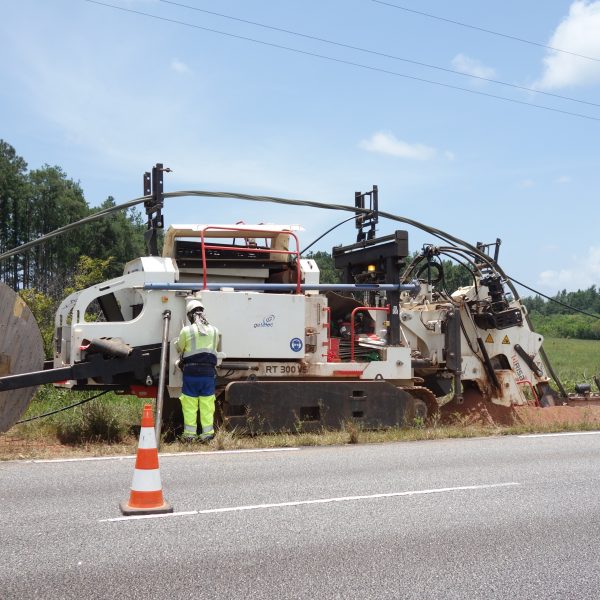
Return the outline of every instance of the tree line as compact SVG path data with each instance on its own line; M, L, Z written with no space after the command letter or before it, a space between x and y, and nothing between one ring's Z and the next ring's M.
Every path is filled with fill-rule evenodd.
M600 292L594 284L585 290L579 290L575 292L560 291L552 298L558 302L547 300L538 295L524 299L525 304L530 313L533 312L546 316L561 314L573 314L573 311L566 307L559 304L559 302L573 308L590 312L600 315Z
M567 307L571 307L600 316L600 291L593 285L586 289L574 292L560 291L552 298L558 302L545 299L538 295L524 299L523 301L529 312L535 330L547 337L553 337L587 339L600 339L600 319L578 313Z
M45 312L43 321L50 320L57 303L65 296L66 290L85 287L120 275L126 262L145 253L144 233L145 225L142 214L136 209L115 212L111 216L80 227L27 251L0 262L0 280L21 293L36 312ZM115 205L114 197L109 196L99 207L91 207L86 200L80 183L68 177L61 167L46 165L29 171L27 163L8 142L0 139L0 254L24 244L58 228ZM591 339L600 339L600 320L573 312L567 308L537 295L523 300L531 316L536 331L546 336ZM560 291L554 298L566 305L600 315L600 292L594 285L587 289L574 292ZM444 286L450 294L461 286L471 284L471 274L462 266L443 260ZM321 251L307 254L319 264L322 283L341 282L341 272L335 269L331 253Z
M120 275L125 262L145 253L143 235L145 227L140 211L133 210L116 212L110 217L82 226L24 252L0 262L0 280L17 290L32 289L58 300L70 285L83 256L106 262L103 277L112 277ZM72 223L115 204L114 198L108 197L99 207L90 207L78 182L72 179L58 166L44 165L38 169L28 170L27 162L5 140L0 140L0 253L17 247L65 225Z

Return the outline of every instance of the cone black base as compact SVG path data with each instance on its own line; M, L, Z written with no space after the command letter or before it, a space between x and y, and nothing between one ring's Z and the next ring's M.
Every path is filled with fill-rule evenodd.
M173 513L173 507L166 501L162 506L151 508L137 508L129 506L128 502L122 501L119 506L121 511L123 515L127 516L138 515L149 515L156 514Z

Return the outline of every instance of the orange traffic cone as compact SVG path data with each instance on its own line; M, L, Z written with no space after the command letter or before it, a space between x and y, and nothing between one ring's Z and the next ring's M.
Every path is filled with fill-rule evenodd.
M129 501L120 503L120 509L124 515L137 515L167 513L173 512L172 506L164 500L162 490L160 475L152 405L146 404L143 411L138 449Z

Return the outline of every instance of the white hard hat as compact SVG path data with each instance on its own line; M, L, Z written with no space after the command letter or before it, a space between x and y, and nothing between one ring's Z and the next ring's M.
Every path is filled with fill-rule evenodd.
M186 307L186 314L189 314L188 315L194 311L200 309L200 310L204 310L204 306L202 302L200 300L196 299L192 299L187 302Z

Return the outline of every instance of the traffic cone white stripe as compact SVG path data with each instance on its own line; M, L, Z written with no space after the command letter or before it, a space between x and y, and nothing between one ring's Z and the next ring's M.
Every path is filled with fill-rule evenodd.
M157 491L162 489L161 483L160 472L157 470L134 469L134 474L131 489L137 491L145 492L148 491Z
M148 427L142 427L140 431L140 435L138 449L150 449L157 448L155 433L154 428Z

